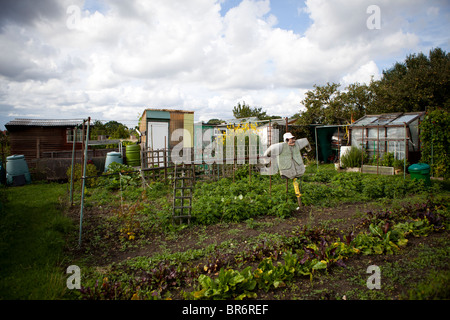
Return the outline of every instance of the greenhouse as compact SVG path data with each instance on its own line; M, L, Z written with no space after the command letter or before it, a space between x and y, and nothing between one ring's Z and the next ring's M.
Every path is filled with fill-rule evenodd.
M419 137L420 133L419 129L419 125L425 116L425 112L417 112L413 113L395 113L375 115L367 115L356 121L349 126L351 146L362 147L370 157L382 157L387 153L392 153L395 159L401 160L406 158L409 163L415 163L420 159L421 143Z

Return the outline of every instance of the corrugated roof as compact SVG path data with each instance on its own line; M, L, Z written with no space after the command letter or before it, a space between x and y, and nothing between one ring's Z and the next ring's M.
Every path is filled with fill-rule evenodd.
M194 113L194 111L185 110L171 109L165 109L167 108L159 109L152 108L148 108L144 110L144 114L147 111L161 111L177 113Z
M5 127L12 126L48 126L52 127L59 126L74 126L79 125L83 123L83 119L14 119L5 124Z

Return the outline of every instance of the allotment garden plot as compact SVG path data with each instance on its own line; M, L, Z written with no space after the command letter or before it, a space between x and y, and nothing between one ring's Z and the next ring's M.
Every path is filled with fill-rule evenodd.
M426 187L423 182L400 176L384 176L336 171L333 166L309 166L300 186L302 206L299 207L293 186L278 176L268 177L249 172L248 166L242 166L233 177L204 180L198 179L194 188L190 224L174 224L172 220L172 203L173 191L170 183L142 178L139 173L112 175L93 179L87 183L81 248L72 251L83 266L82 289L70 292L71 298L92 299L374 299L406 299L416 294L408 283L425 279L433 272L441 272L440 283L449 283L448 269L437 262L427 270L416 260L427 250L434 250L429 257L438 261L448 261L448 187L444 181L433 181L432 187ZM381 290L369 290L366 285L366 268L375 261L386 272L384 285ZM75 192L75 204L69 211L75 222L79 218L79 193ZM397 279L412 268L421 276L417 279ZM125 173L129 168L120 164L112 169ZM431 280L423 286L436 286ZM74 236L73 249L77 245Z

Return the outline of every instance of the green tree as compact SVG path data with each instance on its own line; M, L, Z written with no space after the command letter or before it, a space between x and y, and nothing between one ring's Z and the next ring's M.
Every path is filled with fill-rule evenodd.
M339 90L340 84L334 83L328 83L324 86L319 86L315 85L313 90L307 91L305 99L301 102L305 106L305 110L296 115L300 118L297 124L310 125L308 124L341 125L350 123L352 118L357 119L361 117L366 113L366 109L373 99L373 95L368 86L357 83L349 85L343 92Z
M210 119L207 123L207 124L214 125L218 125L224 122L225 122L225 121L218 119Z
M266 111L262 111L262 107L258 108L254 107L255 108L251 108L248 104L247 106L244 101L242 105L239 101L238 105L233 108L233 114L236 119L242 118L255 117L260 120L264 120L268 118Z
M293 116L298 119L296 124L300 126L296 131L295 135L301 137L307 138L311 145L315 148L314 128L310 125L319 124L328 124L335 123L336 120L333 114L333 110L337 109L336 97L340 95L338 89L340 85L335 83L327 83L327 85L323 86L314 85L314 89L307 92L304 100L302 100L302 104L305 106L305 110L301 111Z
M100 135L105 135L113 139L125 139L129 137L130 131L125 125L120 123L116 121L110 121L103 124L100 120L95 120L91 132L91 137L95 139Z
M305 98L302 102L306 109L293 116L298 117L297 124L301 126L297 131L299 136L307 137L311 144L314 145L314 130L311 125L317 124L328 125L343 125L351 123L352 119L356 120L365 115L367 107L373 99L373 94L370 90L370 87L364 84L362 85L358 83L352 84L346 87L344 91L339 90L340 84L334 83L328 83L324 86L319 86L315 85L313 90L308 91Z
M427 113L420 125L420 135L422 148L421 155L421 161L426 163L431 166L432 173L434 176L448 178L450 177L450 164L448 155L450 148L450 135L449 131L450 123L450 114L447 110L441 109L437 109Z
M398 62L390 69L383 71L383 77L378 81L372 82L370 88L374 96L374 98L368 109L369 113L409 112L422 111L438 108L442 108L449 109L450 105L449 91L450 85L450 55L441 49L437 48L430 51L428 57L422 53L408 55L404 62Z
M356 120L360 118L366 114L368 108L371 104L374 98L374 95L369 86L365 84L354 83L348 86L345 91L340 93L339 97L339 101L341 104L343 109L342 114L343 118L345 119L344 122L348 122L352 120Z
M342 120L340 113L336 115L335 111L340 109L337 98L340 94L338 89L341 84L333 83L327 83L327 85L323 86L314 85L314 90L311 90L306 93L306 97L302 102L306 109L305 111L301 111L300 114L299 124L336 124L337 120Z
M107 131L109 136L114 139L124 139L129 138L130 132L128 128L124 125L116 121L110 121L105 124L105 127Z
M90 126L90 137L94 139L98 139L96 138L101 135L106 135L106 130L105 126L101 121L97 120L95 120L92 126L91 128Z

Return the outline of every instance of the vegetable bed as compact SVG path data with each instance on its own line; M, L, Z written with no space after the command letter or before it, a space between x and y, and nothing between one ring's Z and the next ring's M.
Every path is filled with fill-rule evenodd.
M401 284L384 281L381 290L369 290L365 283L367 267L378 260L384 280L390 269L396 261L400 263L397 267L407 270L425 248L420 246L430 239L435 242L432 258L438 261L448 261L448 191L445 182L434 182L431 188L426 188L422 182L397 176L378 176L355 173L339 173L327 167L322 167L317 171L310 168L302 182L302 207L298 208L293 188L290 184L287 194L285 180L275 177L252 176L251 181L243 174L233 182L231 178L212 182L197 182L193 200L192 222L190 226L171 224L171 187L158 182L150 184L144 189L138 185L139 176L123 181L104 180L88 190L86 201L87 205L82 249L72 253L84 264L81 290L68 293L72 298L87 299L325 299L407 299L415 295L414 287L400 276L404 271L397 271ZM425 273L440 272L440 283L449 283L448 269L436 262L437 268L431 268ZM440 289L438 295L448 295L448 290ZM436 286L435 282L430 280L423 286ZM75 219L77 207L71 213ZM421 274L420 280L428 279ZM423 272L424 267L415 266Z

